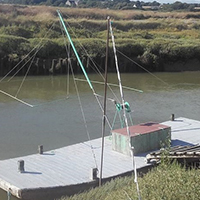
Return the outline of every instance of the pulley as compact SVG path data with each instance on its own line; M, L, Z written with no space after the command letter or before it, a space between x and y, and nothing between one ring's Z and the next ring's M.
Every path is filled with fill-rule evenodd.
M131 112L130 105L128 102L125 102L124 105L119 103L115 103L115 104L117 111L121 111L124 107L127 113Z

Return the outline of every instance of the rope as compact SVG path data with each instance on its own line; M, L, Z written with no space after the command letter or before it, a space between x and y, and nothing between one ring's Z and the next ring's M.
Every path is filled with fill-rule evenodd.
M24 68L25 65L34 57L35 57L38 52L42 47L41 45L39 48L38 46L38 50L25 62L22 66L23 67L20 67L14 75L9 78L7 82L8 82L14 78L22 68ZM24 59L23 58L23 60L24 60ZM14 69L14 68L13 67L13 69ZM12 70L11 69L11 71L12 71Z
M11 199L11 195L10 188L9 189L7 192L7 200L10 200Z
M142 93L144 91L140 90L133 88L125 86L122 86L122 88L133 91ZM109 86L119 87L119 85L111 83L107 83L108 87ZM90 81L93 83L99 84L103 85L105 83L98 81ZM86 82L86 80L77 78L74 78L79 81L83 81Z
M35 55L37 54L35 54L30 64L29 65L29 66L25 75L21 83L15 96L16 97L17 97L25 81L29 71L30 71L30 69L32 65L34 58L35 60Z
M32 52L37 48L39 47L37 47L38 45L35 47L21 60L18 64L17 62L17 64L14 68L9 71L0 81L1 82L13 71L18 67L19 64L20 65Z
M130 112L129 114L129 118L132 126L133 126L133 123L132 118Z
M123 125L124 123L121 116L119 111L117 110L116 109L115 115L113 119L112 127L111 130L113 130L116 120L117 115L118 113L120 124L121 124L121 128L122 128L125 126ZM110 134L111 134L111 133L110 132Z
M22 67L18 70L17 71L8 81L9 82L28 62L32 59L32 60L23 79L21 83L15 96L12 95L7 93L7 92L0 90L1 93L6 95L9 96L9 97L14 99L30 107L34 107L34 106L24 101L17 98L18 95L24 83L30 69L32 65L34 59L39 50L41 49L43 45L40 46L40 45L46 36L52 28L53 27L55 23L50 27L50 28L46 34L45 37L44 37L40 40L39 44L36 45L22 60L12 69L3 77L0 81L1 82L14 70L18 67L18 65L22 63L36 48L37 50L28 60Z
M112 126L112 130L113 130L116 119L118 112L117 110L116 110L113 121ZM110 134L111 136L111 131Z
M56 102L61 101L63 101L69 98L67 97L63 98L57 99L56 100L46 101L45 103L41 103L36 105L33 105L33 107L36 107L50 104Z
M135 61L133 60L123 53L121 51L117 50L118 54L119 53L132 62L138 66L142 69L144 70L151 75L156 78L156 79L169 86L169 84L161 79L159 77L152 73L148 70L139 64ZM104 79L103 75L101 73L97 67L95 63L92 58L91 58L87 52L84 48L79 41L77 37L76 36L77 42L78 40L80 46L84 49L87 55L90 59L94 65L97 71L102 77ZM68 25L71 29L71 30L75 36L75 34L73 30L70 26L69 23ZM78 24L79 26L83 28L83 27L79 22ZM69 18L71 17L65 13L65 15ZM92 35L94 33L89 30L89 31ZM112 90L109 86L108 84L109 89L112 91ZM114 91L113 94L115 97ZM101 67L99 66L98 66L99 68ZM101 69L103 70L102 67Z
M169 86L169 84L161 79L159 77L152 73L141 65L136 62L120 51L118 50L116 51L132 62L144 70L158 80L163 83Z
M69 73L70 65L68 61L67 75L67 98L69 95L69 86L70 80ZM69 46L68 50L69 48L68 55L68 59L70 56L70 44Z
M137 178L137 168L134 155L134 147L131 147L132 160L133 162L134 173L135 177L134 175L135 179L134 177L134 183L135 181L138 196L138 200L141 200L140 189L139 191L139 186Z
M114 54L116 67L118 79L119 83L121 99L122 99L122 104L124 108L123 111L124 118L127 132L129 139L129 147L132 155L133 165L135 176L135 180L134 180L136 184L138 196L138 199L141 200L139 186L137 180L137 171L136 164L134 158L134 147L131 146L131 142L130 131L127 118L126 113L125 105L126 105L124 98L123 91L122 87L120 74L119 70L118 61L116 53L116 51L114 37L112 29L111 22L110 23L110 29L112 41Z
M91 82L84 68L77 52L76 51L75 46L74 46L72 41L66 28L65 25L64 21L62 19L61 23L62 21L62 26L65 31L67 35L71 45L78 60L82 70L89 85L95 97L102 112L103 112L103 108L99 99L98 100L98 96L97 96L92 84L91 83ZM111 125L108 118L107 117L106 115L106 120L110 128L111 128ZM58 11L58 13L60 17L61 20L61 15ZM68 23L66 24L70 27Z
M63 29L62 28L62 24L60 20L59 20L61 32L63 37L64 44L67 54L68 57L66 58L70 59L70 43L69 44L67 48L67 41L65 37L63 36L65 35ZM70 64L70 60L69 60L68 64L67 73L67 98L69 95L69 82L70 84L69 79L69 74Z
M0 89L0 93L1 93L5 95L10 97L11 98L15 99L15 100L20 102L21 103L22 103L30 107L34 107L34 106L24 101L19 99L16 97L5 92L1 90Z
M84 47L81 43L77 36L76 35L74 31L71 27L69 23L67 21L66 23L67 25L70 29L74 36L78 42L79 45L84 51L92 63L94 65L95 69L92 67L94 70L95 71L100 75L104 82L105 82L104 76L103 75L98 68L94 61L88 53ZM114 92L108 83L108 87L110 91L111 91L113 95L116 99L117 101L118 99ZM82 27L82 26L79 22L78 25ZM102 111L103 111L103 110L102 106L100 106ZM66 16L69 18L69 17L67 14ZM103 69L102 70L103 72Z
M60 21L65 32L67 36L73 50L79 64L86 79L90 87L93 92L94 93L95 93L94 90L93 85L92 85L88 76L82 63L77 51L76 50L76 49L69 33L67 29L63 19L59 10L57 10L58 15L60 19Z
M108 98L106 99L112 102L115 102L115 100L110 98ZM98 94L93 94L101 98L103 98L103 96ZM76 80L77 80L77 79L76 78Z
M98 169L96 157L94 150L94 149L91 143L91 139L88 129L86 118L84 113L83 108L81 101L81 99L79 93L78 87L76 82L75 79L73 70L70 58L68 58L69 63L72 74L72 75L74 82L75 87L77 94L78 99L81 111L81 113L83 118L84 124L86 131L88 139L89 143L90 141L90 146L94 161L95 165L96 168Z
M103 80L104 83L105 81L103 74L100 72L99 68L103 70L101 71L105 71L98 65L98 68L97 65L94 61L89 55L86 51L87 56L91 59L90 60L94 66L96 68L92 68L94 67L90 65L93 70L100 75ZM118 101L120 100L118 98L112 89L111 86L115 86L114 85L113 83L113 85L110 83L108 84L107 85L107 86L113 95L117 102Z
M14 69L11 69L1 80L0 78L0 82L1 82L13 71L28 57L35 49L39 49L37 52L41 49L42 45L40 48L40 46L42 42L46 37L52 29L55 24L55 22L54 22L45 35L40 41L39 44L36 45L23 59L18 63L17 64L17 65L12 68ZM15 73L14 77L16 75ZM21 68L20 69L21 71ZM12 77L13 79L13 76Z

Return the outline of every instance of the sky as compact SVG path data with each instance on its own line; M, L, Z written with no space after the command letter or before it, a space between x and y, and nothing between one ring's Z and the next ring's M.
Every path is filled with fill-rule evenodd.
M156 1L160 3L170 3L170 4L175 2L178 1L184 3L200 3L200 0L143 0L141 1L147 2L151 2Z

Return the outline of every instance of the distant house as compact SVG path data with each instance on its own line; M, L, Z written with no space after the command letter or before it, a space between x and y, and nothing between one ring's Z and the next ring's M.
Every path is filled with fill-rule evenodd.
M78 6L78 1L72 0L67 0L65 4L68 6L73 7Z
M143 6L141 7L145 10L157 10L161 7L159 6Z
M194 10L196 10L200 11L200 7L198 6L199 7L194 7Z

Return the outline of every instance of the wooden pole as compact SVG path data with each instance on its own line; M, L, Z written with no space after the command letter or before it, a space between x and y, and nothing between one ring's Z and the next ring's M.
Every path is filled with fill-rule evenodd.
M24 160L19 160L18 163L18 170L21 174L22 173L25 171L24 168Z
M101 156L101 165L100 169L99 186L103 185L102 184L102 179L103 163L104 146L105 131L106 115L106 107L107 91L107 71L108 59L109 43L109 29L110 21L110 17L108 17L107 20L107 36L106 53L105 70L105 78L104 95L104 109L103 113L102 128L102 139Z
M43 154L43 145L39 145L38 148L38 150L39 154Z
M98 169L96 168L91 168L90 173L90 179L93 180L97 180L98 179L97 176Z

